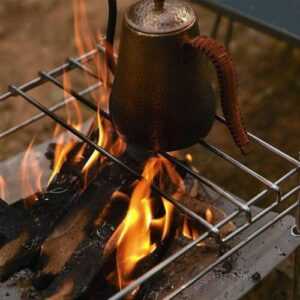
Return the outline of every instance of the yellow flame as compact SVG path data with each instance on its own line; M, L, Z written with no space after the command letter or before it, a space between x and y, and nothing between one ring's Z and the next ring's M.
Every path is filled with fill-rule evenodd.
M187 238L190 239L194 240L197 239L200 235L200 228L191 223L187 217L184 217L183 222L182 231L182 235ZM205 211L205 220L211 224L213 224L214 220L214 216L213 211L209 208L208 207Z
M73 136L68 138L65 133L62 132L61 127L57 125L54 132L54 136L57 140L54 155L54 159L53 170L48 182L50 184L55 176L59 173L63 165L66 160L68 155L73 148L75 146L76 142ZM79 105L76 100L66 103L67 124L72 126L76 129L80 131L82 128L83 120L81 111ZM68 74L65 72L63 75L63 84L66 90L70 89L71 83ZM84 145L78 152L75 157L73 161L80 161L84 149ZM70 95L64 90L64 98L66 99ZM75 116L75 121L73 121L73 116Z
M163 198L161 199L164 207L164 216L159 218L155 218L152 211L153 201L151 194L151 185L156 177L158 178L163 186L162 178L166 171L171 181L177 188L172 197L178 197L183 191L183 182L179 175L170 163L162 157L152 157L147 162L142 173L143 179L137 182L131 196L127 213L124 219L110 239L106 246L105 253L112 253L112 249L116 249L116 276L119 289L127 285L133 280L132 276L135 269L140 261L152 253L157 249L157 244L151 240L151 235L152 229L159 229L161 233L161 240L166 239L171 228L174 207L170 202Z
M98 140L97 144L102 147L104 148L106 145L107 140L106 137L103 125L102 124L100 114L98 110L97 116L98 134ZM84 173L88 172L91 167L99 158L101 154L100 153L100 152L95 150L84 166L82 170L83 174Z
M205 212L205 217L208 223L209 222L211 224L215 223L214 222L214 218L213 211L209 208L207 208Z
M96 74L102 83L101 89L93 91L92 96L98 108L97 116L98 138L97 145L103 148L111 150L113 155L120 155L126 148L125 144L119 137L114 143L112 135L108 127L109 126L101 117L100 112L100 108L103 110L107 110L111 90L110 86L111 78L109 69L105 57L101 57L100 55L95 55L92 62L96 70ZM84 0L73 0L74 16L75 43L80 55L81 55L95 48L96 44L95 38L89 26L86 7ZM82 173L84 173L86 179L88 173L97 161L101 158L101 154L95 150L82 169ZM91 78L88 74L86 78L89 85L92 84ZM100 38L100 43L104 43L104 40Z

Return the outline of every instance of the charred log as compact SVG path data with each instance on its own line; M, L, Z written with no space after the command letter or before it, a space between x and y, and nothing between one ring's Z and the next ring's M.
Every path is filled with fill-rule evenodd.
M101 173L101 178L90 184L85 194L80 200L80 205L74 207L43 244L39 264L40 270L35 281L35 286L44 289L43 296L50 299L75 299L84 293L95 277L100 271L107 260L104 254L104 247L113 233L124 217L127 210L128 203L123 199L115 198L112 199L112 194L122 187L127 188L135 180L116 165L112 165L107 174Z
M213 237L209 237L203 242L199 244L178 260L174 262L145 284L143 292L137 299L142 300L154 300L163 299L175 289L184 284L203 269L214 261L220 254L220 246ZM212 224L216 224L222 220L225 217L225 213L211 204L211 200L209 196L203 188L198 182L187 176L185 180L188 188L186 196L181 199L182 203L205 218L205 213L209 208L212 212L213 216ZM183 229L182 226L184 218L181 221L181 226L177 226L177 233L174 239L171 240L170 246L162 259L168 258L171 255L178 251L191 242L191 239L186 238L182 234ZM223 238L237 228L231 221L221 228L220 233ZM205 232L205 228L198 224L191 222L189 225L194 227L200 235ZM195 262L200 262L196 266Z
M0 245L0 281L6 280L10 275L24 267L29 267L32 263L34 258L38 253L41 244L53 229L56 223L69 209L77 200L81 190L81 183L79 177L68 174L60 174L50 186L45 193L40 193L29 197L37 199L30 209L26 208L26 199L23 199L15 204L10 206L2 206L0 213L0 234L1 238Z

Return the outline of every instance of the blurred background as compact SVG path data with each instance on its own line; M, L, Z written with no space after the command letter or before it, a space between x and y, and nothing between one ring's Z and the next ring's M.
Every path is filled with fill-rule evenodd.
M299 102L300 86L300 52L285 43L236 23L230 49L238 71L241 107L248 130L296 158L300 149L300 128L299 124L300 108ZM63 63L66 58L78 54L75 48L73 18L73 0L0 0L0 93L5 92L8 84L21 84L34 78L40 70L49 70ZM246 200L257 193L262 187L252 179L240 174L227 163L217 158L202 148L194 147L183 152L191 153L195 164L204 175ZM277 179L291 167L255 147L246 158L242 158L224 127L216 125L207 140L212 143L219 146L234 156L243 160L248 165L271 180ZM25 149L35 135L37 143L46 140L54 125L46 119L36 127L30 126L20 134L11 136L0 144L0 161L5 159ZM1 132L26 119L37 111L20 99L16 98L0 104L1 119L0 126ZM96 34L105 32L107 7L105 0L86 0L88 18L92 31ZM47 105L53 105L61 95L59 89L50 89L45 86L34 91L35 97ZM202 34L210 34L214 20L214 14L196 5ZM131 3L136 2L131 0L119 0L119 28L123 10ZM219 41L223 40L227 22L223 20ZM258 299L269 299L266 293L260 292ZM131 54L138 56L138 52ZM259 203L263 206L267 203Z

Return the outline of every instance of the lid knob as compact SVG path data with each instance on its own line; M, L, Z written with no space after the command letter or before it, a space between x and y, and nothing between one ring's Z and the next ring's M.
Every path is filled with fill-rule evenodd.
M164 7L164 2L166 1L162 0L154 0L155 6L155 10L160 11L162 11Z

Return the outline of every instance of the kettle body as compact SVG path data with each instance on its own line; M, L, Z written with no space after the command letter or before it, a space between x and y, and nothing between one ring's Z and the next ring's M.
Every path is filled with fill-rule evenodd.
M194 11L188 4L179 0L167 0L163 1L143 0L129 8L125 16L121 35L118 62L115 73L115 77L110 98L110 112L117 131L128 143L151 150L173 151L190 146L206 136L212 127L215 118L216 104L214 92L208 78L207 68L210 57L190 43L199 36L198 22Z

